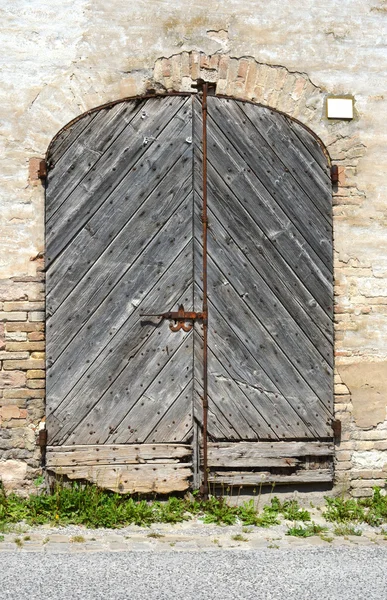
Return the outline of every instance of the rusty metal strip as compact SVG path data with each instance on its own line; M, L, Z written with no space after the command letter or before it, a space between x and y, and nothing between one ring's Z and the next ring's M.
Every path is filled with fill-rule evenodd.
M202 189L203 204L202 205L202 229L203 261L202 269L203 301L202 312L205 317L203 320L203 396L202 400L203 404L203 482L201 489L204 499L208 499L208 307L207 296L208 292L207 283L207 236L208 222L207 199L207 103L208 83L203 81L202 98L202 121L203 125L202 138L203 163L202 172L203 176Z

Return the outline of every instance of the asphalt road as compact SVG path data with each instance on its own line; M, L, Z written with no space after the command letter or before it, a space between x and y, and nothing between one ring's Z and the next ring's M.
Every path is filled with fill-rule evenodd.
M311 548L210 551L168 551L160 553L142 552L55 554L9 552L0 554L0 600L63 600L114 600L128 599L133 600L235 600L239 599L334 600L387 600L387 549L375 547L353 548Z

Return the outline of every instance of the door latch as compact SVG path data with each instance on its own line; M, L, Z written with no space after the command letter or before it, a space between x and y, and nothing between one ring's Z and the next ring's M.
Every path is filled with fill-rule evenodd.
M187 332L193 328L193 321L198 320L204 321L207 317L205 313L201 312L185 311L183 304L180 304L178 310L179 311L173 311L155 314L141 314L140 317L157 317L161 320L165 319L170 321L169 326L171 330L175 332L181 329Z

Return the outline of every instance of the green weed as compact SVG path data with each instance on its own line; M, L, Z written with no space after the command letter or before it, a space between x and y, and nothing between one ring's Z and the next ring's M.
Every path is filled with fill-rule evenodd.
M369 498L353 499L344 499L343 497L333 498L326 498L327 509L324 513L325 519L332 522L343 523L349 522L360 523L366 523L372 526L378 526L387 522L387 495L384 495L379 487L373 487L373 496Z
M361 536L362 534L361 530L357 529L352 525L348 523L341 523L343 524L339 524L334 528L333 533L338 536L347 536L352 535L357 536Z
M81 535L75 535L71 537L70 540L71 543L83 543L87 540Z
M247 542L248 540L249 539L241 534L236 534L231 537L231 539L235 541Z
M320 534L328 530L328 528L323 526L318 525L313 522L305 526L296 526L290 527L286 533L286 535L290 536L301 537L305 538Z

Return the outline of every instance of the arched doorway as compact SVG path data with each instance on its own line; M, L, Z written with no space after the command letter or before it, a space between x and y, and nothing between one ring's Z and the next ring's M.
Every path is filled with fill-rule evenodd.
M210 482L253 485L266 482L325 482L332 479L333 351L333 309L331 188L327 159L321 145L303 125L267 107L210 95L206 102L207 125L203 130L203 94L137 97L91 111L66 127L53 141L48 152L49 171L46 194L47 244L47 468L73 478L91 479L102 486L123 491L166 492L200 485L204 468ZM207 249L203 254L203 164L206 168L207 212ZM204 299L208 306L207 361L203 349ZM207 387L208 407L203 439L203 387ZM203 260L206 264L207 294L203 294ZM208 149L203 157L203 137Z

